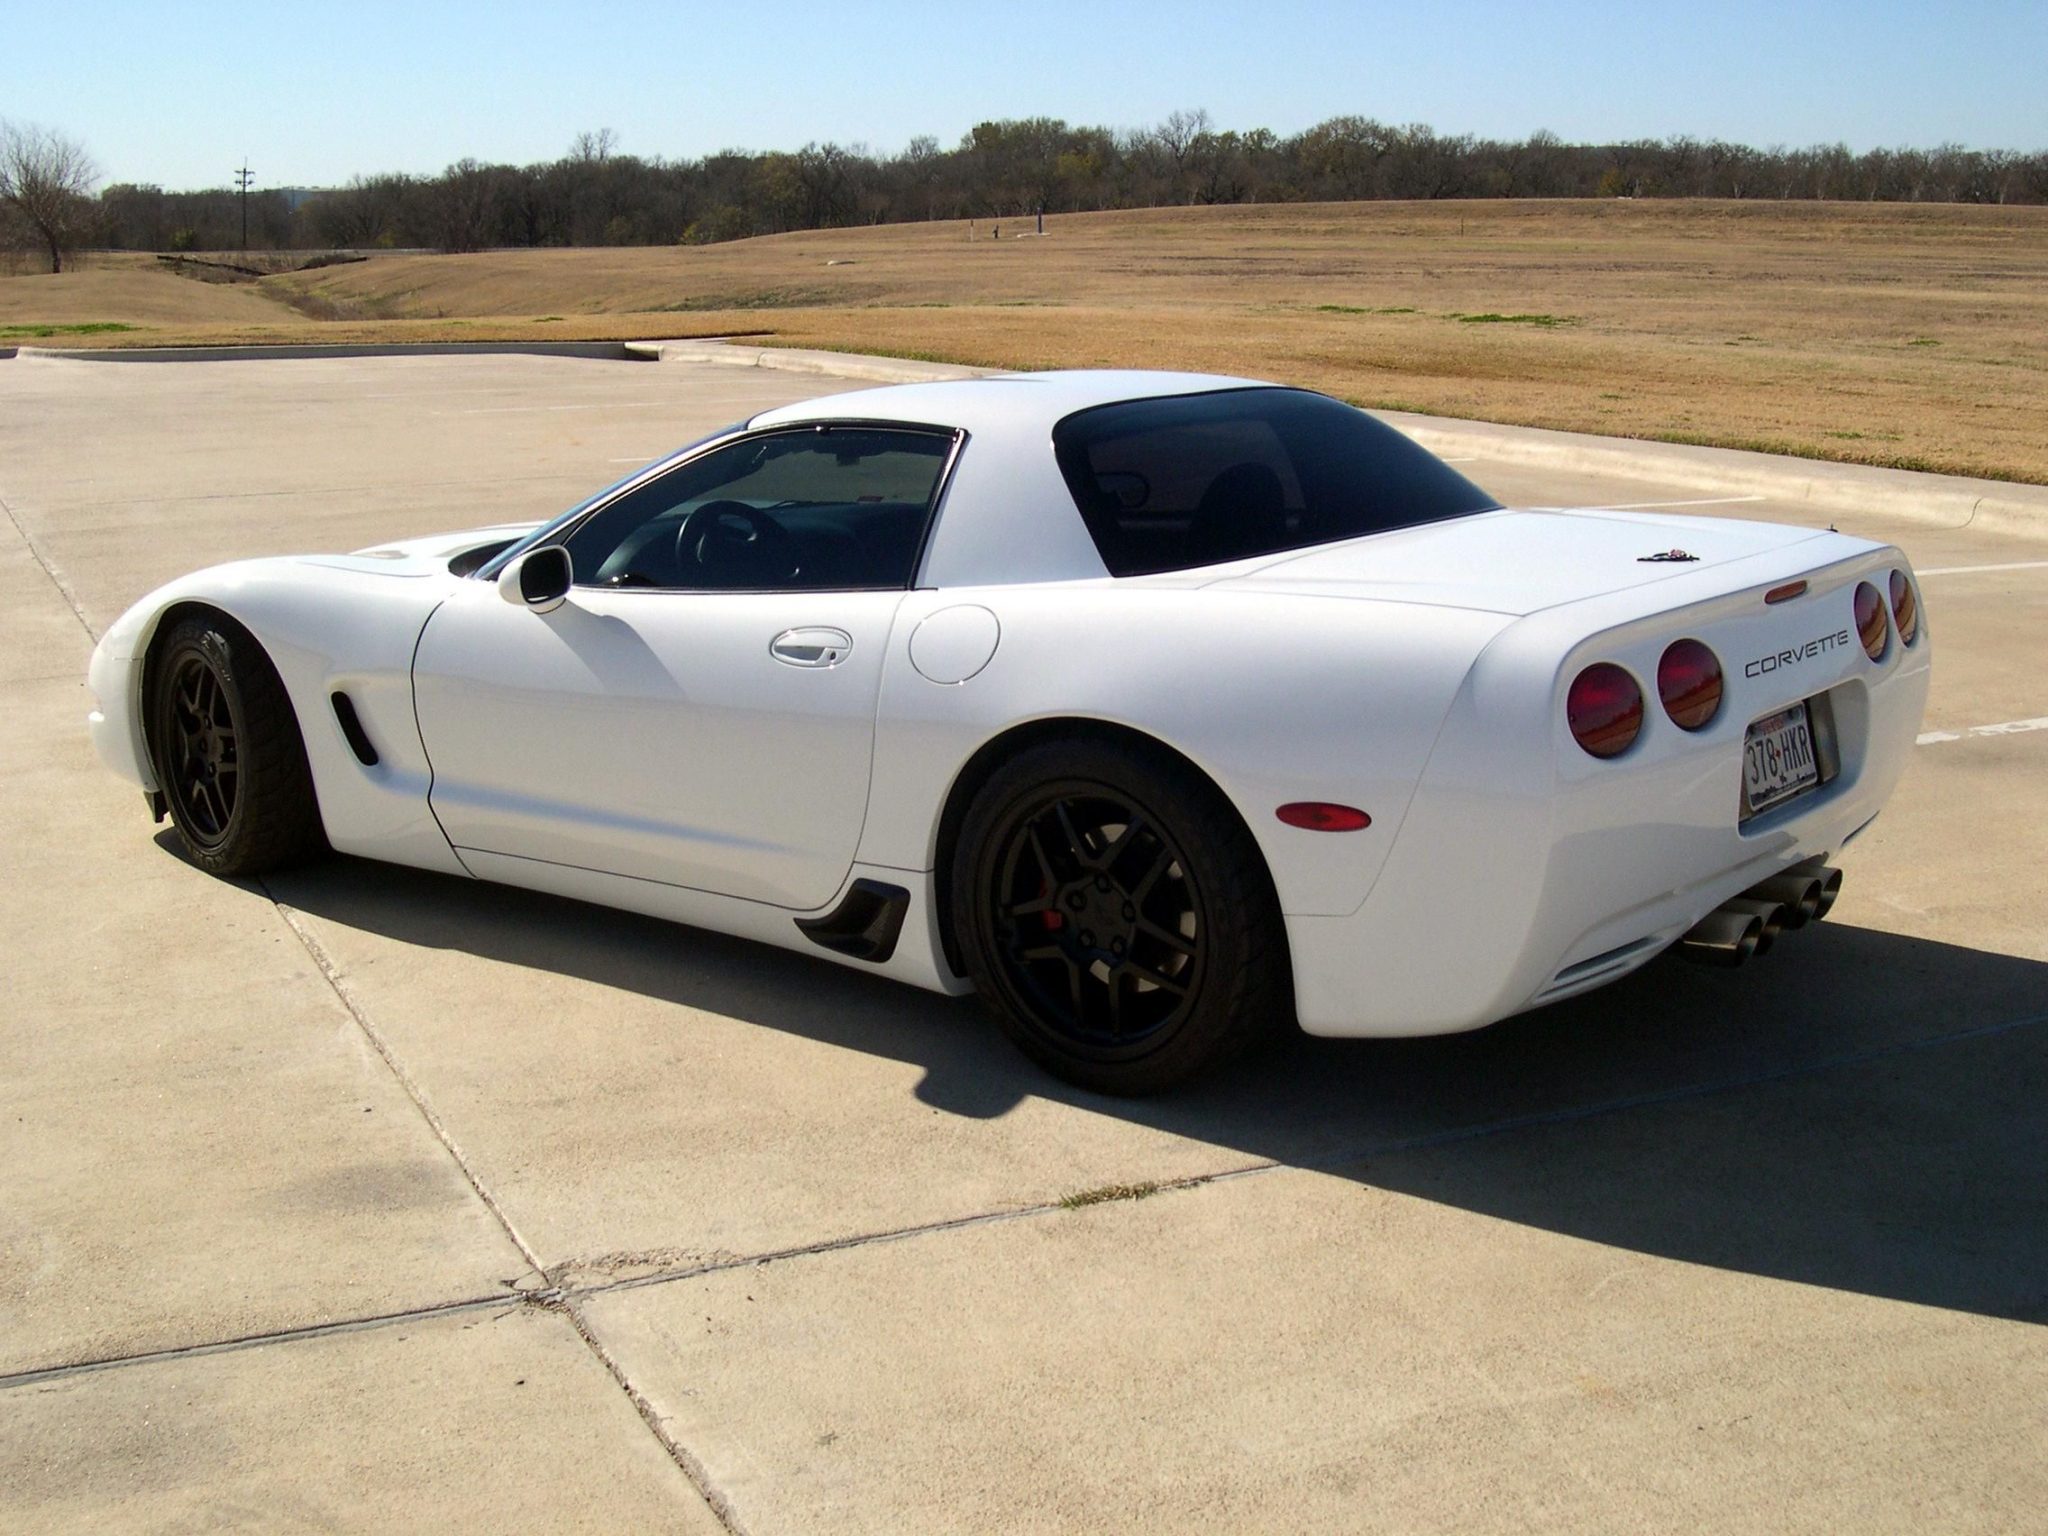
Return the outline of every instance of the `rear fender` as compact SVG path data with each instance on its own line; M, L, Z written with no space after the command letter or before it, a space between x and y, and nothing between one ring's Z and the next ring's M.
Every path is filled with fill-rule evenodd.
M1475 655L1507 621L1500 615L1414 605L1101 584L913 592L900 609L883 678L870 804L859 857L863 862L923 872L935 868L942 813L965 766L988 744L1020 726L1071 718L1112 724L1161 742L1196 766L1230 799L1265 854L1284 912L1350 912L1363 900L1394 838L1443 716ZM992 656L964 682L935 683L919 672L912 656L919 629L942 610L979 607L995 615L999 633ZM1281 825L1274 812L1284 802L1328 800L1368 811L1371 827L1338 835Z

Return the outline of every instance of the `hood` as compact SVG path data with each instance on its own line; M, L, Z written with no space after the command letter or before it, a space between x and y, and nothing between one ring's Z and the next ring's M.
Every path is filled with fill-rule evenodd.
M1549 607L1652 584L1829 535L1823 531L1761 523L1609 511L1509 511L1478 514L1362 538L1287 555L1211 584L1231 589L1434 604L1521 616ZM1692 560L1650 558L1675 551L1694 556Z
M538 523L499 525L395 541L345 555L321 555L300 557L305 563L365 573L405 577L451 574L450 562L465 554L486 549L490 554L530 532ZM489 554L474 563L480 565Z

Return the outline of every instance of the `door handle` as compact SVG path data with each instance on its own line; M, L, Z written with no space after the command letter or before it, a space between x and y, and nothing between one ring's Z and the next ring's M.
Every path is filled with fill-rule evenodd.
M778 661L794 667L823 669L837 666L849 655L853 644L852 637L843 630L827 627L788 629L770 642L769 653Z

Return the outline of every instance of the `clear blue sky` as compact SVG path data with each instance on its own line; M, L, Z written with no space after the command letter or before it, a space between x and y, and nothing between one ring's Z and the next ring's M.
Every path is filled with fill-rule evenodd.
M2048 1L1703 0L1691 5L1574 0L1548 5L1471 0L1391 5L1310 0L1157 0L766 3L397 4L384 0L205 4L8 0L0 31L0 116L58 127L84 142L108 178L177 188L222 185L246 153L258 186L334 184L359 171L437 171L462 156L520 163L557 157L579 130L611 126L622 151L681 159L732 146L764 150L830 140L892 152L920 132L951 145L979 119L1040 114L1120 128L1154 123L1176 108L1207 108L1219 126L1294 131L1341 112L1507 138L1545 127L1572 141L1689 134L1765 145L1844 141L1852 148L1944 142L2035 151L2048 145Z

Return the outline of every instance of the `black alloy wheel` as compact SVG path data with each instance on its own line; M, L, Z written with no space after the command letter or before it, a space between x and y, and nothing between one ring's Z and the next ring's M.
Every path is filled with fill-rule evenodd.
M1118 1093L1154 1092L1237 1054L1293 1021L1284 933L1264 860L1233 809L1204 779L1160 753L1106 740L1031 747L997 771L977 794L963 823L954 882L954 929L969 973L1013 1041L1042 1066L1082 1086Z
M216 850L227 840L239 799L239 724L231 694L211 659L195 646L180 653L174 670L165 678L167 731L161 744L165 791L180 830L202 851Z
M1187 860L1166 830L1122 793L1099 786L1064 784L1020 805L997 834L1002 852L991 897L996 955L1006 984L1026 1001L1030 1017L1061 1046L1111 1058L1141 1054L1153 1038L1174 1028L1198 993L1204 962L1200 895Z
M194 863L218 875L255 875L299 861L327 846L297 718L281 679L255 639L233 622L217 616L195 616L178 622L157 642L150 669L148 732L156 776L179 838Z

